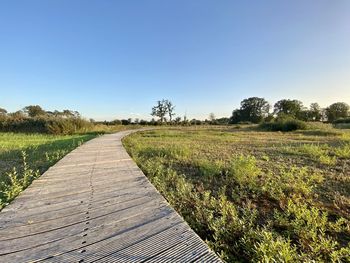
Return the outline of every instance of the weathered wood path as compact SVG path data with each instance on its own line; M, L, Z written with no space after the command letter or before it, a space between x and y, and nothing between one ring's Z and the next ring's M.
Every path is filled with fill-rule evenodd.
M0 262L90 262L221 262L215 255L168 204L149 182L145 176L128 155L122 145L121 138L131 132L125 131L114 134L102 136L86 143L74 150L47 171L0 213Z

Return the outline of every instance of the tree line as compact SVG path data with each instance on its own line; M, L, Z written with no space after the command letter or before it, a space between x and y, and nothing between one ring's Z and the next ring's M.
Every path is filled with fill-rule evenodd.
M38 105L29 105L18 111L12 112L8 112L5 108L0 108L0 131L7 132L49 133L54 134L70 134L78 132L85 132L90 131L93 126L91 122L82 118L79 112L67 109L62 111L55 110L53 111L47 111Z
M14 112L9 112L5 109L0 107L0 131L23 132L38 132L60 134L67 134L79 131L90 131L95 124L114 125L160 125L164 124L179 125L222 125L244 123L268 123L277 122L283 120L318 121L337 123L350 123L349 106L346 102L337 102L332 104L325 108L321 108L318 103L311 103L309 107L305 107L301 101L294 99L283 99L278 101L272 106L268 101L263 98L257 97L251 97L241 101L240 108L233 110L231 117L216 118L214 114L210 113L208 119L203 120L193 119L189 120L186 116L182 118L175 113L175 106L169 99L164 99L157 101L150 114L153 118L151 120L135 119L130 118L119 120L97 122L92 119L88 120L84 119L78 111L66 109L61 111L56 110L52 111L48 111L37 105L29 105L18 111Z
M68 118L73 117L77 118L81 117L80 113L77 111L70 110L66 109L62 111L55 110L53 111L48 111L44 110L41 106L37 105L29 105L18 111L10 113L5 109L4 108L0 108L0 116L4 117L5 116L17 118L25 118L29 117L33 118L36 117L63 117Z
M294 99L283 99L278 101L272 106L268 101L263 98L255 97L251 97L241 101L241 105L240 108L233 110L231 117L216 118L213 113L209 113L209 119L204 120L191 119L193 120L187 120L186 115L182 120L181 117L173 118L176 115L174 111L175 107L173 103L169 100L165 99L157 101L156 105L152 109L151 115L159 118L158 121L161 124L187 124L191 125L212 124L216 125L227 124L270 122L274 120L287 119L292 119L304 121L314 121L333 122L340 121L347 122L347 118L349 117L349 105L344 102L340 102L334 103L325 108L321 108L318 103L311 103L309 107L305 107L301 101Z
M239 109L234 110L230 119L230 123L238 123L243 122L260 123L264 121L270 121L277 118L290 118L305 121L316 121L333 122L343 118L348 118L350 106L344 102L337 102L332 104L325 108L321 108L318 103L311 103L309 107L305 107L301 101L294 99L283 99L276 102L272 108L271 104L263 98L255 97L251 97L241 101L241 105Z

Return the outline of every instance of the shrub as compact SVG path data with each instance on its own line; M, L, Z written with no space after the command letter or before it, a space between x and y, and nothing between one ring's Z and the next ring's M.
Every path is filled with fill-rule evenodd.
M349 123L350 125L350 117L346 118L341 118L334 121L333 123L337 124L342 123Z
M339 124L335 124L335 128L340 129L350 129L350 123L337 123Z
M234 181L238 183L241 186L247 186L253 189L256 187L257 183L257 179L261 171L257 166L255 157L253 156L246 156L240 155L238 156L233 158L231 161L229 169L229 173L230 179L234 179Z
M93 124L83 119L79 118L66 118L68 119L60 118L51 118L53 119L48 119L46 122L46 127L47 133L56 134L72 134L78 132L86 132L92 129L93 125Z
M60 134L72 134L78 132L86 132L92 129L93 124L86 120L81 118L75 117L68 118L58 117L48 117L44 116L38 117L29 117L15 118L10 116L6 116L0 120L0 131L7 132L37 133Z
M347 259L350 251L350 248L342 248L336 240L329 234L329 230L332 229L338 233L345 232L348 226L346 219L342 218L339 219L333 223L329 219L328 214L315 207L308 207L307 204L303 204L289 200L286 208L283 213L275 211L275 225L284 230L284 234L298 239L300 247L308 254L302 255L304 261L308 261L315 260L319 262L342 262Z
M306 122L294 119L288 119L286 120L278 120L271 122L265 122L259 125L259 128L263 130L272 131L283 131L285 132L299 130L306 130L307 128Z
M254 249L255 255L254 260L257 262L298 262L298 256L296 246L292 245L289 239L285 239L278 235L274 235L274 233L270 231L266 230L261 230L263 231L257 233L258 243L254 245Z

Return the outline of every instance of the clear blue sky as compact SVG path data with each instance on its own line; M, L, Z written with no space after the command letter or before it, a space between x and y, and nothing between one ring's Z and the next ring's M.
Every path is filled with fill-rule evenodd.
M151 108L158 99L167 98L174 102L178 117L187 112L188 118L206 118L212 111L217 117L230 116L233 109L239 106L241 100L250 96L262 96L272 103L283 98L301 99L306 105L312 102L319 102L322 107L338 101L350 102L350 0L292 0L288 1L274 0L265 1L201 0L81 0L2 0L0 6L0 106L10 111L15 111L27 105L38 104L49 110L66 108L80 111L85 117L99 119L110 119L126 117L150 118Z

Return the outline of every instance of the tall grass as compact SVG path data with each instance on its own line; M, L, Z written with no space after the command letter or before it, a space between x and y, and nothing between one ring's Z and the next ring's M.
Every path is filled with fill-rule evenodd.
M95 134L81 135L68 135L64 136L46 135L40 134L0 133L0 210L17 196L22 191L31 184L31 182L41 174L49 167L55 163L69 152L82 143L96 136Z

